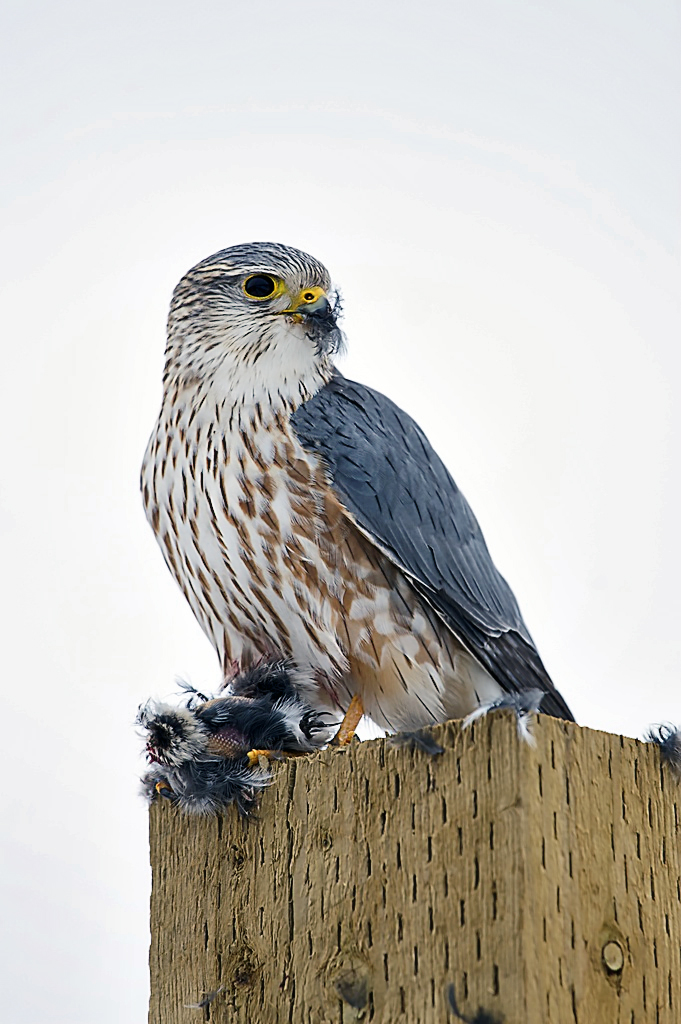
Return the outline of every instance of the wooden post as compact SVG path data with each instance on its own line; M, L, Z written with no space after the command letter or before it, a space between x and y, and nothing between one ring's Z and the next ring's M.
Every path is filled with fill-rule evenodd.
M356 1020L432 1024L449 1020L447 989L452 983L461 1013L472 1018L480 1006L511 1024L679 1024L681 1020L681 790L653 746L542 717L533 726L536 748L519 742L510 714L492 714L464 732L456 722L431 730L446 752L434 757L380 739L287 762L263 797L258 821L244 824L232 809L224 817L199 819L183 816L162 800L151 808L151 1024L173 1024L206 1020L219 1024L332 1024Z

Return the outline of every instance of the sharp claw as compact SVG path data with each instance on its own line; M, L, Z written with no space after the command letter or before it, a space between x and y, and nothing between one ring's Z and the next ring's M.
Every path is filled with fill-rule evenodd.
M158 795L168 799L172 799L173 792L167 781L161 780L155 784L155 789Z
M263 761L265 762L284 759L283 751L277 750L257 749L253 749L247 752L246 756L248 763L252 766L260 765Z

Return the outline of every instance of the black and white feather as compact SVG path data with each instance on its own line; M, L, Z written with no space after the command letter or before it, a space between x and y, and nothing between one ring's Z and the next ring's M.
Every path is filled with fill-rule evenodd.
M185 811L200 814L212 814L234 802L243 814L250 813L260 791L270 783L271 775L267 768L250 761L248 754L254 750L306 753L322 747L329 740L332 730L326 720L301 699L292 684L289 663L280 661L263 663L237 677L225 695L208 700L194 691L182 707L151 700L139 710L137 722L145 732L147 756L152 766L142 779L143 791L150 801L158 794L168 797Z
M503 1019L492 1013L480 1007L477 1012L473 1017L463 1015L459 1009L456 997L455 988L452 983L446 988L447 1009L456 1019L464 1024L503 1024Z
M664 723L659 725L650 727L645 737L646 741L654 743L659 747L662 759L671 769L677 777L681 778L681 729L668 723Z
M536 742L530 727L532 716L540 712L541 705L547 695L545 691L537 688L508 694L503 697L491 702L483 703L466 717L463 724L463 728L468 728L472 723L493 711L510 710L516 715L518 737L530 746L535 746Z

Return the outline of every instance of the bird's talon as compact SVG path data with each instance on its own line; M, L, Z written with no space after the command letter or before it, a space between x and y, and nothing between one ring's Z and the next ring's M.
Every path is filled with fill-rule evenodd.
M250 766L259 765L264 768L268 762L275 760L283 760L284 756L283 752L279 750L253 749L247 752L246 757Z
M173 793L172 789L166 781L161 780L156 783L154 788L159 796L170 799L172 798Z
M349 745L354 737L357 728L364 712L362 698L355 694L352 699L337 733L331 741L330 745L343 747Z

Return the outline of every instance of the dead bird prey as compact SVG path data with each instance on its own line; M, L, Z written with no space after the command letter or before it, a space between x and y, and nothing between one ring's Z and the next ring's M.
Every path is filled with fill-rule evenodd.
M271 782L271 775L262 761L283 756L283 752L308 753L324 745L332 734L332 725L300 698L291 681L290 665L284 661L262 663L231 681L229 693L214 699L208 699L194 691L182 707L151 701L139 709L137 723L145 730L147 755L152 766L142 779L143 790L150 801L157 793L169 798L187 813L213 814L234 802L244 816L251 812L259 792Z

